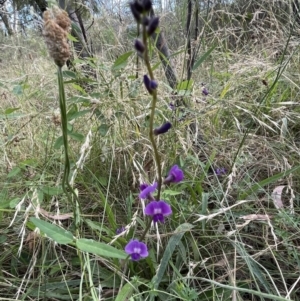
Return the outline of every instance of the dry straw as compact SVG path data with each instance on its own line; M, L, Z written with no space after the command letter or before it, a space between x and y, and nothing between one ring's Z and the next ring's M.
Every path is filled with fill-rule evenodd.
M63 10L62 10L57 7L52 8L52 9L45 11L43 16L44 20L44 24L43 33L45 41L49 51L50 56L54 59L54 61L58 67L62 67L70 57L70 48L68 44L67 37L68 33L70 29L71 22L69 18L67 13Z

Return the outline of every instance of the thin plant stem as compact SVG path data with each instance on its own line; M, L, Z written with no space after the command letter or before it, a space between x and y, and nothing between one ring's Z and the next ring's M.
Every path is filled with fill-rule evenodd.
M69 181L70 169L69 149L68 142L67 116L66 101L64 87L62 71L62 67L58 67L58 74L59 96L59 101L61 116L61 123L63 140L64 148L65 160L63 177L62 184L62 188L67 197L69 202L72 204L76 231L77 237L79 234L79 227L81 219L80 214L81 210L77 195L74 190ZM70 196L73 195L73 198Z
M157 92L155 88L152 94L152 99L151 108L149 130L149 137L154 153L154 157L156 165L158 180L157 178L158 185L157 187L158 191L156 199L158 200L160 199L160 195L162 182L162 175L160 158L155 140L154 135L153 128L154 130L154 119L157 100ZM145 46L144 57L145 64L149 73L150 79L154 81L154 77L152 69L150 63L148 49L148 36L146 31L146 27L147 26L143 25L143 42Z

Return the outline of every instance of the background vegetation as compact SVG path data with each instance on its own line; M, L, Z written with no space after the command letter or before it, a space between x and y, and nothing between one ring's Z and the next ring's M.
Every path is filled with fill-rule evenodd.
M299 193L300 189L299 60L299 28L296 1L242 0L229 1L155 1L155 13L161 17L160 28L163 32L171 52L171 61L179 80L175 88L169 87L154 40L151 50L151 62L159 84L155 126L169 120L174 124L169 133L157 138L164 175L176 163L184 170L186 180L163 191L163 198L171 204L173 213L159 229L159 236L154 228L145 237L150 253L147 259L134 263L79 251L70 244L59 244L36 229L32 217L55 224L64 230L75 233L73 209L61 188L64 160L61 134L56 67L48 55L39 27L41 10L36 1L7 1L1 1L3 26L0 35L1 162L0 183L0 300L280 300L300 300L300 207ZM110 244L121 251L129 239L140 236L145 226L138 194L140 183L154 181L155 168L148 131L151 100L142 83L142 77L146 70L142 64L136 65L136 56L132 46L136 34L127 1L84 1L73 5L80 7L92 56L81 57L74 49L73 68L64 70L72 175L83 213L80 237ZM188 81L189 48L194 57L194 68ZM193 3L190 26L187 31L188 6ZM122 227L127 229L116 238L116 231ZM82 162L80 168L76 168L76 162ZM5 15L10 26L5 26Z

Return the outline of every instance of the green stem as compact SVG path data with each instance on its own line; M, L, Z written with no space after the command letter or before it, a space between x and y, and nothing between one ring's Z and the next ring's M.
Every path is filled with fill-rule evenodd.
M155 89L152 94L151 114L150 115L149 137L154 153L154 157L156 165L158 178L157 183L158 181L158 191L156 199L159 200L160 198L161 189L162 181L162 174L161 167L160 158L155 140L154 135L153 129L154 127L154 120L155 112L157 101L157 93L156 89ZM146 30L146 28L143 24L143 42L145 46L144 56L144 60L151 80L154 80L154 77L152 69L150 63L148 49L148 38Z
M65 160L63 177L62 184L62 188L67 197L68 201L72 204L76 231L77 236L79 235L80 215L81 211L80 206L77 195L74 190L70 184L69 180L70 170L70 166L68 140L67 117L66 101L64 87L62 71L62 67L58 67L58 73L59 95L59 102L61 115L61 119L62 133L64 146ZM70 196L73 195L73 198Z

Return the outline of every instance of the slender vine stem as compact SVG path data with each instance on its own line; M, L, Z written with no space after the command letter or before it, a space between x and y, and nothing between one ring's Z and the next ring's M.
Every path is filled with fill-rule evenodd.
M155 89L152 94L152 100L150 117L149 132L149 137L154 153L154 157L156 165L158 178L157 180L158 184L157 189L158 191L156 199L159 200L160 198L161 189L162 181L162 174L160 158L155 140L154 135L153 128L154 130L154 120L155 112L157 101L157 93L156 89ZM145 46L144 57L145 64L149 73L150 79L154 81L154 77L152 69L150 64L148 48L148 37L145 24L144 26L143 24L143 42Z

